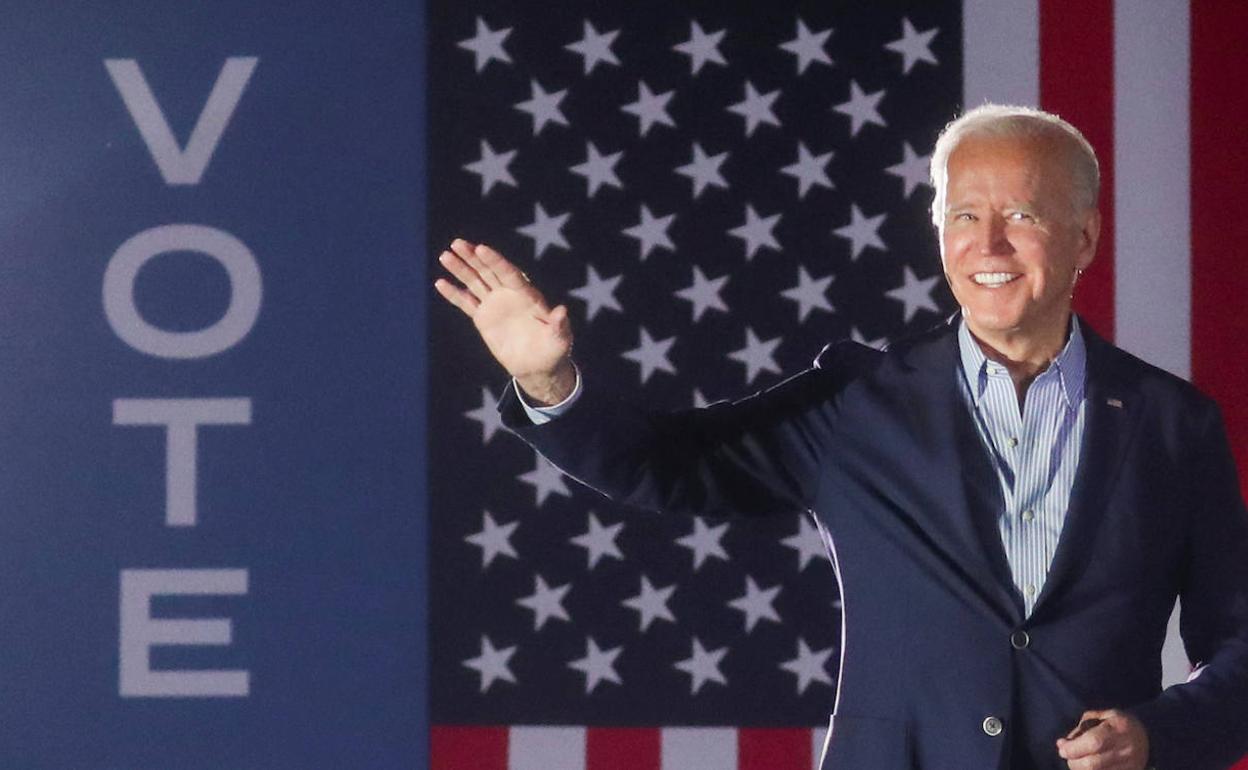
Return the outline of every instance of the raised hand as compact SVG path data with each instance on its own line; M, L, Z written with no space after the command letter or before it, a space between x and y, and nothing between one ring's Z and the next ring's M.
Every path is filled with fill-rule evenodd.
M570 395L575 385L575 370L571 362L572 335L566 306L549 307L540 291L534 287L523 272L490 247L457 238L438 260L462 285L440 277L434 285L439 294L470 317L491 354L511 374L530 399L546 405L557 403Z

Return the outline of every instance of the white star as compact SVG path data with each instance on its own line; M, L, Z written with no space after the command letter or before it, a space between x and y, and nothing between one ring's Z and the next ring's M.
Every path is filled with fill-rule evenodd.
M690 21L690 39L684 42L676 45L672 49L690 57L691 61L691 74L697 75L703 65L709 62L721 65L727 65L718 47L727 30L721 30L711 33L705 33L697 21Z
M501 183L515 187L517 183L507 167L518 151L513 150L501 153L496 153L487 141L482 138L481 143L481 157L476 161L463 165L463 169L480 176L482 197L485 197L495 184Z
M939 31L938 27L921 32L917 32L910 22L908 18L903 18L903 28L902 37L886 44L885 48L903 55L903 74L909 72L918 61L923 61L938 65L938 61L930 49L931 41Z
M808 314L816 309L831 313L835 310L826 297L826 291L835 278L831 275L817 280L812 279L804 266L799 266L798 282L796 286L781 292L782 297L798 303L798 322L803 322Z
M855 81L851 80L851 95L848 101L836 105L831 109L851 117L851 137L855 136L865 123L873 123L883 126L887 125L878 112L878 104L887 92L883 89L866 95Z
M929 176L930 154L925 156L919 156L907 142L903 142L903 161L887 168L886 172L899 178L903 181L903 197L909 197L914 190L921 184L931 185Z
M743 613L745 630L748 634L760 620L768 620L773 622L780 623L781 619L774 608L773 604L782 587L778 585L768 589L760 590L752 577L746 576L745 594L729 602L729 606Z
M509 539L520 522L512 522L499 526L495 521L489 511L483 511L482 529L478 532L464 537L465 541L482 549L482 570L486 569L496 557L500 555L512 558L519 558Z
M804 570L811 561L822 557L827 560L826 546L818 529L812 522L809 516L803 515L799 517L799 531L793 535L781 540L782 544L796 551L799 559L798 571Z
M721 541L728 528L728 523L722 523L714 527L708 527L701 518L693 518L694 529L692 533L676 540L676 543L690 550L693 556L693 570L697 571L706 559L713 557L727 561L729 557L722 545Z
M619 34L619 29L599 34L589 20L585 19L583 23L583 36L579 41L565 45L565 49L576 53L583 57L584 73L587 77L598 63L603 62L618 66L620 62L611 49L611 45Z
M693 321L697 322L705 311L712 310L727 312L728 308L720 296L723 286L730 279L728 274L708 280L699 267L693 266L693 284L675 292L676 296L691 303Z
M559 586L550 587L541 576L537 575L534 582L534 592L528 596L517 599L515 603L528 609L534 613L534 630L538 632L551 618L570 622L570 617L562 604L563 599L571 587L570 583Z
M471 51L474 55L476 72L480 73L491 60L497 60L504 63L511 63L511 59L503 47L503 42L511 32L511 27L491 31L479 15L476 19L476 33L474 37L458 41L457 46L462 49Z
M592 199L599 188L605 184L622 190L622 184L615 171L615 167L622 157L622 151L607 155L602 155L591 141L586 141L586 161L570 167L571 172L585 178L587 183L587 197Z
M750 384L760 372L765 370L777 374L782 373L774 357L775 348L782 342L781 336L764 341L760 341L751 328L746 327L746 343L743 348L729 353L728 357L745 365L746 369L746 384Z
M671 251L675 248L667 233L675 218L674 214L656 218L645 204L641 204L639 215L641 221L636 225L621 231L624 235L635 239L639 242L640 250L640 260L644 261L652 250L656 248L664 248Z
M939 278L939 274L923 279L918 279L908 266L904 266L903 285L886 292L886 296L903 303L904 307L904 322L908 322L919 310L924 309L934 312L940 312L931 295Z
M779 89L773 91L766 94L761 94L753 87L752 83L747 80L744 85L744 99L729 106L725 109L741 116L745 119L745 135L750 137L759 124L765 123L779 127L781 124L771 107L781 94Z
M531 485L534 489L535 497L535 505L540 507L550 494L556 494L561 496L570 497L571 493L565 483L562 472L547 460L539 455L535 454L535 466L533 470L522 474L517 477L521 482Z
M882 350L887 346L888 342L887 338L883 337L869 340L855 327L851 327L851 340L878 350Z
M773 231L782 216L778 214L767 217L760 217L751 205L747 203L745 215L746 219L745 223L727 232L731 235L744 241L746 260L751 260L759 248L765 247L778 251L782 248L773 235Z
M727 686L727 681L719 668L720 662L729 650L726 646L708 652L696 637L692 638L691 657L675 663L673 667L686 673L691 676L691 694L696 694L701 687L708 681Z
M708 157L696 141L691 148L693 156L690 163L676 168L675 172L690 179L693 184L693 198L697 199L706 187L713 185L727 190L728 186L720 171L720 167L729 155L727 151Z
M622 308L614 295L616 288L624 276L620 275L603 279L592 265L586 264L587 275L585 284L580 287L570 290L570 294L586 303L586 321L591 321L601 309L608 309L622 313Z
M826 663L835 648L831 647L816 651L812 651L802 638L798 637L797 655L794 659L781 663L779 667L796 675L797 679L797 694L801 695L810 684L816 681L831 686L832 680L826 669Z
M817 62L832 66L833 62L826 52L824 48L833 31L832 27L813 34L799 17L796 23L796 37L792 40L782 43L779 47L797 57L797 74L801 75L811 62Z
M645 327L640 327L639 344L636 348L623 352L621 356L637 363L640 367L640 377L643 385L655 371L661 371L676 375L676 370L668 358L668 351L676 340L675 336L656 341L649 334Z
M652 126L657 123L671 127L675 127L675 123L667 111L667 105L673 97L675 92L671 91L656 94L652 93L644 81L639 81L637 101L622 106L621 110L634 115L639 119L639 130L640 136L644 137Z
M867 246L874 247L882 251L887 248L878 233L879 229L886 217L884 213L868 218L864 216L862 212L856 204L851 204L851 223L834 230L834 234L851 241L851 259L855 260Z
M803 198L812 186L817 185L832 189L834 186L827 173L826 167L835 154L831 151L817 156L812 155L803 142L799 142L798 149L798 158L796 162L781 169L781 173L788 175L796 179L799 184L799 199Z
M618 647L607 650L600 650L592 637L587 636L586 647L586 653L584 657L567 663L568 667L581 672L586 675L585 692L588 696L601 681L608 681L617 684L622 684L621 680L614 668L614 662L621 652L623 647Z
M529 224L516 228L518 232L534 241L535 258L540 260L547 248L555 246L566 250L570 248L562 233L562 228L570 217L569 212L552 216L547 214L542 205L538 201L534 206L534 221Z
M587 562L587 570L592 570L602 557L609 556L622 561L623 555L614 540L625 525L621 522L606 527L602 526L593 511L588 511L588 528L586 532L570 539L570 542L586 550Z
M495 680L500 680L512 683L517 682L507 664L516 651L517 647L513 646L500 649L495 649L488 637L483 634L481 640L481 651L479 657L463 660L463 666L476 670L480 675L480 693L486 692Z
M565 126L570 125L558 105L567 94L567 89L554 92L545 92L536 79L531 79L531 99L515 104L515 109L530 114L533 121L533 130L534 136L539 135L546 124L550 122Z
M465 417L478 422L482 428L482 443L485 444L489 442L497 430L503 426L500 412L497 407L497 398L490 388L483 386L481 407L463 413Z
M676 621L667 604L676 588L675 584L659 589L654 588L644 573L640 579L640 588L639 593L625 600L621 604L638 612L639 616L640 632L645 632L654 620L664 620L675 623Z

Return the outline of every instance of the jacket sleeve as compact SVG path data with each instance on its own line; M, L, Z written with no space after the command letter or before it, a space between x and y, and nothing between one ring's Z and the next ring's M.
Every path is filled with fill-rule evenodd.
M646 509L717 515L759 515L806 510L816 494L821 460L835 427L841 391L877 353L850 341L827 347L811 368L767 390L733 402L722 402L705 408L666 413L647 412L595 385L591 373L585 373L584 391L573 409L546 424L532 425L511 386L505 392L499 406L504 424L567 474L616 501Z
M1150 738L1151 764L1159 770L1225 770L1248 751L1248 518L1225 430L1218 410L1210 404L1201 422L1200 438L1190 462L1194 472L1192 518L1189 531L1187 567L1181 588L1180 630L1189 660L1199 667L1195 678L1167 689L1156 698L1131 710L1145 726Z

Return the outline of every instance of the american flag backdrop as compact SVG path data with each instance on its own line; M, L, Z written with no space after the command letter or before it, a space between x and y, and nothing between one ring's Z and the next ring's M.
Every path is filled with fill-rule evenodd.
M993 101L1036 104L1059 112L1085 131L1103 161L1105 230L1097 262L1083 280L1077 308L1103 333L1150 361L1191 378L1221 401L1242 465L1248 460L1248 408L1240 402L1248 345L1236 311L1248 285L1235 248L1248 241L1241 200L1248 167L1242 132L1248 113L1239 85L1248 61L1237 42L1247 19L1235 3L1028 0L886 3L705 2L541 3L429 0L429 219L433 254L456 235L489 243L519 263L552 300L570 305L579 365L653 407L685 407L754 391L806 366L826 341L849 336L874 345L932 325L952 311L928 217L927 157L939 129L964 106ZM834 573L811 522L788 514L765 521L693 520L621 509L567 479L500 428L495 402L506 382L458 311L438 305L430 316L430 696L432 768L455 768L810 768L817 765L827 718L836 701L840 621Z

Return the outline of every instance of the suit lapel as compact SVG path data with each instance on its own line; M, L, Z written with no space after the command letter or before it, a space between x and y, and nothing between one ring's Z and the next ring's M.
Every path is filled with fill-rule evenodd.
M1004 506L998 480L958 385L959 358L955 317L950 323L951 328L933 339L919 343L905 354L905 361L911 368L908 385L912 390L905 397L932 410L921 423L929 427L918 437L936 460L938 477L944 482L935 495L939 500L931 514L944 518L932 534L971 578L978 593L987 598L1005 618L1021 618L1022 602L1014 585L997 524L997 516Z
M1115 359L1121 354L1079 319L1087 346L1086 416L1082 445L1066 518L1045 586L1037 600L1033 615L1061 594L1086 566L1090 548L1101 523L1133 432L1142 410L1136 394L1121 375Z

